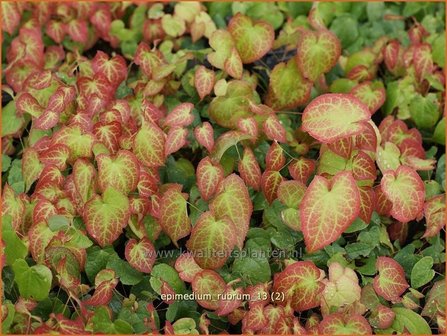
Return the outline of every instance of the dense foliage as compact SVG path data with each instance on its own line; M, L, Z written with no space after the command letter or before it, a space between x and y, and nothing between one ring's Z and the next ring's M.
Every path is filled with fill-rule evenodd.
M445 333L445 119L443 114L445 102L445 8L443 3L328 3L192 3L94 3L2 2L2 265L2 333L119 333L213 334L217 333L298 334Z

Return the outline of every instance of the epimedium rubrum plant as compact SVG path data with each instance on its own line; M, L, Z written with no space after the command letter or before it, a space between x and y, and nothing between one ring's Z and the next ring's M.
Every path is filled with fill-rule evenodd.
M2 2L2 242L2 333L119 334L148 333L183 334L315 334L420 334L445 333L445 119L443 114L445 99L445 5L430 3L236 2L232 3L34 2Z

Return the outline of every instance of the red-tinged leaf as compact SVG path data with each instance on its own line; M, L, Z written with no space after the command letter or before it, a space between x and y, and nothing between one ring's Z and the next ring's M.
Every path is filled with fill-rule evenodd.
M420 176L413 169L406 166L400 166L396 171L388 170L385 172L381 181L381 186L382 190L386 196L392 203L392 208L390 213L393 217L402 222L408 222L418 217L424 206L425 190L424 184Z
M354 137L355 147L362 150L375 152L377 147L377 135L370 123L366 124L365 125L364 130L359 134L358 134Z
M307 158L301 157L300 158L293 160L288 166L288 168L289 172L293 179L301 182L307 185L307 181L314 171L316 166L315 161Z
M318 79L323 74L329 72L330 69L336 65L341 52L341 47L340 42L336 35L326 29L322 29L315 32L309 31L310 30L303 31L298 42L297 53L297 62L300 70L304 77L314 81Z
M47 22L45 31L47 35L57 43L62 43L62 42L64 38L67 33L67 28L66 24L60 21L56 20L51 20Z
M173 189L171 189L165 192L161 200L160 209L160 224L163 230L171 239L173 243L177 246L177 241L182 238L186 237L191 232L191 225L187 210L187 201L182 193Z
M373 160L369 155L362 151L360 151L352 157L352 174L355 179L359 181L363 180L367 180L374 181L377 176L377 171L376 166Z
M225 62L229 56L231 52L231 50L234 46L234 42L232 36L227 30L220 29L213 32L209 39L209 43L210 47L216 51L207 55L208 61L215 67L223 70L225 66Z
M252 63L261 58L272 48L274 39L274 29L270 24L264 21L253 21L251 18L240 13L237 13L230 21L228 25L228 29L234 40L235 46L239 54L241 59L244 64Z
M209 205L210 209L215 215L217 219L221 219L227 217L231 220L235 227L236 237L237 241L236 245L242 249L249 226L251 215L253 210L253 206L246 186L241 178L235 174L231 174L224 179L219 185L218 192L216 196Z
M245 289L245 293L249 295L249 299L248 301L250 309L253 308L258 305L263 307L269 303L270 301L270 287L271 287L269 283L259 283L259 284L247 286Z
M239 173L243 180L246 184L254 189L254 190L259 191L261 187L261 180L262 174L261 169L251 148L247 147L244 150L242 158L238 164L238 169Z
M284 293L284 302L277 302L280 304L284 305L288 302L290 302L293 309L299 312L317 307L320 305L320 297L324 287L322 280L322 271L315 266L313 262L309 261L298 261L288 266L281 272L275 276L273 286L273 292Z
M93 129L92 131L97 141L101 142L113 155L119 148L119 139L122 134L121 124L117 121L112 121L108 123L99 122L93 125Z
M211 310L215 310L219 308L219 300L218 296L224 292L226 288L226 283L218 273L214 271L210 270L203 270L195 276L192 282L192 289L199 299L196 300L203 308Z
M58 124L60 117L60 113L52 110L45 110L40 116L33 121L33 128L43 130L48 130L52 128Z
M25 89L26 88L32 88L38 90L42 90L48 87L49 87L52 82L53 78L53 75L51 71L47 70L44 71L38 71L34 72L29 76L27 78L24 84Z
M400 160L402 164L410 167L418 171L430 171L434 169L436 164L436 160L434 159L422 159L418 157L410 155L411 156L406 156L403 152L400 159Z
M311 136L324 143L330 143L343 138L361 133L364 130L366 121L370 120L370 113L367 106L351 95L347 94L324 94L313 100L304 110L302 118L302 127L304 131L308 132Z
M213 70L209 69L202 65L198 66L198 67L195 72L194 79L194 84L199 96L202 101L204 99L203 98L211 93L213 89L215 81L215 73Z
M83 216L89 235L93 237L102 248L113 243L119 236L121 234L122 230L127 224L129 217L129 202L128 198L118 191L111 188L105 190L102 196L95 195L85 204Z
M157 69L162 63L161 59L156 53L151 51L149 47L146 43L143 42L139 44L134 57L134 62L141 67L145 75L152 79L153 70Z
M359 187L360 203L360 207L359 218L368 224L370 223L372 214L376 205L376 196L374 190L370 187L365 186L363 187Z
M105 103L109 102L112 98L114 93L114 87L107 79L104 75L99 73L91 76L94 77L82 77L78 78L77 83L79 90L80 95L85 99L86 105L90 101L92 97L97 97L101 103Z
M275 114L275 111L270 107L266 105L262 104L257 104L253 103L250 99L249 106L249 108L252 113L259 115L267 116L270 115Z
M425 43L414 47L413 62L415 69L417 77L421 80L425 78L425 76L432 73L434 65L433 63L431 46L429 44Z
M34 260L38 263L43 263L45 258L45 249L55 234L53 231L51 231L46 222L41 222L37 223L34 223L31 227L28 232L29 250Z
M351 173L346 171L342 171L333 177L330 181L321 176L315 176L308 188L301 203L300 213L303 231L307 252L314 252L328 245L338 239L341 235L352 223L358 216L360 209L360 197L357 185Z
M384 48L383 50L384 62L389 71L395 73L402 64L403 62L402 58L403 56L403 48L399 41L395 40L391 40Z
M278 119L275 115L271 115L264 121L263 126L263 130L268 139L276 141L283 143L287 142L286 135L286 131Z
M48 102L48 105L46 111L53 111L59 113L63 112L66 107L75 99L76 95L76 89L72 86L60 86L51 96Z
M155 194L158 190L158 186L160 179L156 168L146 168L140 165L139 181L137 186L138 192L141 197L149 197Z
M162 110L155 105L150 102L146 99L143 99L142 106L142 115L144 120L151 123L158 124L159 120L163 118L164 114Z
M445 225L445 211L446 207L445 198L445 194L441 195L438 195L431 198L425 202L424 209L424 213L426 220L426 229L423 237L427 238L436 236L441 230Z
M2 29L12 35L20 24L21 16L21 11L19 7L16 2L10 1L1 1L1 15Z
M121 55L116 55L109 59L109 56L105 53L99 50L96 54L92 61L92 67L94 72L101 74L106 77L109 82L118 85L127 77L127 67L125 59Z
M119 150L115 156L111 157L102 153L96 157L98 169L98 184L101 191L103 192L110 187L126 195L131 192L134 191L137 186L139 179L139 175L140 169L138 161L134 154L126 150Z
M246 118L243 118L239 119L238 124L238 128L240 131L249 135L254 139L257 139L258 137L259 132L258 128L258 124L255 119L256 118L250 117Z
M372 318L374 322L371 322L372 325L376 324L376 326L380 329L386 329L391 327L394 321L396 313L390 308L381 304L379 304L376 309Z
M277 64L273 69L271 73L266 101L267 104L276 110L292 109L304 104L309 100L312 87L312 82L304 78L297 65L295 60L291 59L286 63L282 62Z
M350 314L344 315L341 313L333 313L325 316L319 325L318 330L320 334L329 335L347 335L351 334L362 335L368 335L372 334L371 327L368 322L363 316L356 314Z
M228 131L224 133L217 139L212 151L210 154L210 158L215 162L219 162L226 151L233 146L237 146L238 143L244 140L252 139L250 135L237 131Z
M266 160L266 170L273 170L280 171L284 166L286 162L286 158L285 157L283 148L275 141L274 141L267 152L265 162Z
M222 166L218 163L213 163L209 157L206 157L200 161L197 167L196 175L197 181L197 185L200 193L203 200L208 201L214 196L217 190L218 186L224 177L224 171Z
M84 204L90 199L93 194L95 190L96 171L93 165L88 161L84 159L78 159L75 163L73 167L73 175L75 187L77 192L81 199Z
M14 190L6 183L3 188L2 201L2 216L10 215L12 220L12 227L18 232L21 228L24 220L25 210L25 205L24 201L20 198L16 196Z
M174 108L167 116L164 122L165 125L172 127L178 126L179 127L184 127L188 126L193 122L194 118L192 112L194 105L190 103L182 103Z
M103 269L96 275L95 280L95 291L93 296L82 302L86 305L93 306L108 305L112 299L113 295L113 291L118 283L118 279L117 279L114 271L110 269Z
M351 156L352 151L353 147L353 142L352 137L345 137L347 138L342 138L333 142L328 144L328 147L331 151L344 158L350 158Z
M261 188L267 201L271 204L277 197L278 191L279 186L284 179L283 178L279 171L270 170L266 170L262 175L261 180Z
M44 165L40 162L38 152L34 148L30 147L30 148L25 149L23 154L22 161L22 171L23 177L25 184L25 193L29 190L34 182L38 179L44 167Z
M55 206L49 201L43 197L38 200L36 205L33 210L33 223L37 223L44 222L49 218L54 215L57 215L57 210Z
M170 298L175 297L175 292L173 289L166 281L162 280L161 279L162 284L160 288L160 295L162 295L165 297ZM175 301L175 299L164 299L163 301L167 304L169 305L174 303Z
M219 306L216 312L218 316L225 316L227 315L236 309L243 303L241 298L244 290L240 287L234 289L230 286L227 286L227 288L223 294L219 302Z
M236 47L232 47L227 58L224 63L224 70L231 76L236 79L241 79L243 74L243 66L241 58Z
M165 157L164 153L165 145L165 135L163 131L156 125L152 123L143 123L141 128L136 135L134 141L133 145L133 149L134 153L139 160L144 164L149 167L158 167L164 165L164 161Z
M74 320L69 319L67 318L62 314L57 314L56 313L55 318L57 322L57 329L61 334L68 335L77 335L85 333L85 326L81 318L79 317Z
M80 125L73 125L68 127L63 127L53 135L52 140L52 145L58 144L62 144L67 146L70 150L70 156L68 162L73 163L78 158L87 158L91 157L92 153L92 149L94 138L92 134L83 132Z
M16 107L18 115L23 115L25 112L35 118L39 117L44 113L44 109L32 95L26 92L22 93L17 97L16 102Z
M201 268L208 269L217 269L223 266L230 255L236 243L235 228L233 223L228 218L216 219L212 212L206 212L201 214L201 215L194 226L190 238L187 243L187 248L193 253L194 259Z
M376 195L376 205L374 209L379 215L385 216L389 216L391 210L393 205L386 195L383 191L382 187L379 185L374 188L374 191Z
M45 165L55 165L58 169L62 171L66 169L66 162L69 156L69 148L62 144L57 144L51 146L39 154L39 158L41 162Z
M73 19L67 23L67 33L69 34L73 41L83 43L87 43L88 39L88 25L86 21L78 19Z
M277 192L278 200L289 208L298 209L301 202L304 196L306 190L306 186L301 182L293 180L288 181L284 181L280 184Z
M265 315L264 314L264 306L262 305L256 305L250 308L250 309L244 317L242 321L242 325L243 331L244 333L253 332L259 331L267 325L268 321Z
M187 142L188 130L185 128L176 126L172 128L171 128L168 133L166 138L165 153L164 153L167 158L170 154L171 154L176 152L184 146Z
M199 144L206 148L210 153L213 149L214 145L214 131L210 123L208 122L204 122L201 126L197 126L194 130L194 135Z
M125 257L131 266L140 272L147 273L151 273L151 271L156 259L156 252L154 246L148 238L144 237L138 242L134 239L130 239L126 245L125 250Z
M176 271L178 272L181 279L186 282L192 282L194 278L197 274L203 270L195 261L192 253L187 252L182 254L176 259L175 266Z
M389 257L378 257L376 263L376 269L378 270L379 274L374 278L373 285L375 292L386 300L396 302L394 301L399 301L400 297L405 291L409 286L405 278L405 273L403 268L398 262L393 259Z
M372 115L385 103L386 94L385 89L381 81L371 82L367 81L357 85L352 89L350 93L356 97L361 101L368 107Z

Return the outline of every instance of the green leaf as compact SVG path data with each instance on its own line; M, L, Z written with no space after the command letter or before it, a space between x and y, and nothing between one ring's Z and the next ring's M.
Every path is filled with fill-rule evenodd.
M440 144L445 145L445 118L444 116L438 123L434 131L432 139L435 142Z
M52 279L52 274L49 268L43 265L36 265L29 267L26 261L22 259L19 259L14 262L13 267L16 282L18 286L20 294L23 298L39 301L44 300L48 295L51 287Z
M237 258L234 262L232 270L233 270L233 274L247 281L248 284L255 284L269 281L271 278L271 271L269 261L261 254L256 257L254 252L252 256L248 256ZM241 254L243 255L243 251ZM250 253L247 254L250 255Z
M411 334L424 335L428 335L432 333L430 327L424 318L415 312L409 309L400 307L395 307L391 309L396 313L392 328L401 333L405 330Z
M411 272L411 286L414 288L419 288L423 286L432 280L435 275L435 271L432 269L433 265L433 257L427 256L419 260L414 266Z
M410 114L415 123L418 128L422 128L429 129L434 127L439 118L440 114L439 102L437 97L435 93L430 93L424 97L418 94L411 102L409 106L410 110Z
M180 278L176 270L172 267L167 264L162 263L154 266L152 270L151 275L150 283L153 289L160 295L160 289L162 284L162 280L168 283L175 292L179 294L185 293L186 289L184 282Z
M112 256L117 254L112 247L106 247L105 249L101 249L98 245L87 249L87 259L85 269L88 278L91 283L94 283L95 278L97 274L101 270L106 268L109 260Z
M12 219L10 215L3 215L2 218L2 238L5 244L4 254L6 257L6 264L11 265L18 259L24 259L28 253L28 249L26 245L17 235L12 225Z
M2 172L6 172L9 168L11 164L11 157L8 156L4 154L2 154Z
M61 230L66 229L68 228L70 224L68 218L64 216L60 215L53 215L48 218L48 225L51 231L55 232Z
M6 106L2 108L2 137L9 135L12 135L19 131L23 126L25 122L24 116L17 116L15 102L11 100Z
M10 302L9 301L4 303L2 308L3 312L2 329L2 333L6 335L6 334L10 334L10 328L13 322L15 314L15 310L14 305ZM6 315L5 313L5 308L7 311Z
M107 263L106 267L114 270L119 278L122 284L127 285L135 285L139 283L143 278L142 273L136 270L127 262L121 259L118 255L114 254Z

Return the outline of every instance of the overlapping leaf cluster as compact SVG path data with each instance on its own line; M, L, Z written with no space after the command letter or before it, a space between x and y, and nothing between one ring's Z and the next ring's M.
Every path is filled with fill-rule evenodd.
M3 302L2 327L4 333L165 333L169 334L214 333L302 334L445 333L445 159L444 74L445 58L444 5L426 3L212 3L182 2L174 4L2 2L3 56L2 99L2 178Z

